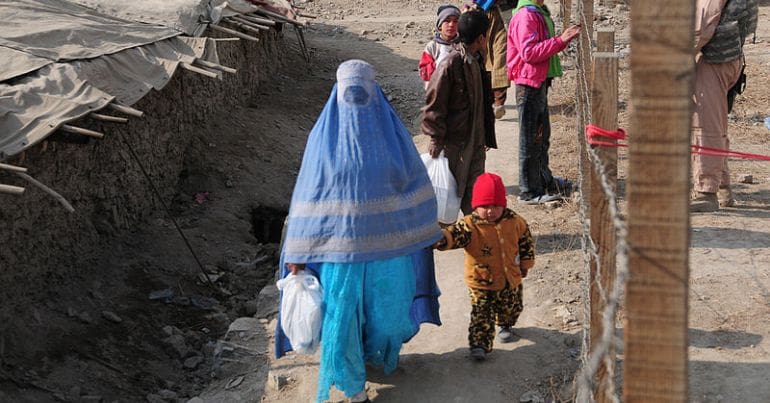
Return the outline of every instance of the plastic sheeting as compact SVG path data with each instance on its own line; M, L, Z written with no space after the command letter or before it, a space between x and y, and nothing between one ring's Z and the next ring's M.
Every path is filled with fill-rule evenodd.
M258 8L245 0L151 0L120 2L113 0L71 0L71 1L93 9L103 14L127 20L140 21L145 23L171 27L188 35L195 36L201 35L209 22L216 23L225 16L253 12Z
M66 122L79 118L105 107L114 100L129 105L133 104L153 89L160 90L168 83L180 62L192 63L195 59L207 56L208 61L216 62L216 54L214 41L207 38L175 37L138 48L128 49L118 53L97 58L69 63L53 63L9 84L0 82L0 160L20 152L42 140Z
M178 31L165 27L115 19L62 0L5 0L0 3L0 21L3 21L0 33L0 46L50 60L52 62L92 58L151 43L182 34ZM3 75L15 77L10 71ZM19 71L31 71L25 67Z

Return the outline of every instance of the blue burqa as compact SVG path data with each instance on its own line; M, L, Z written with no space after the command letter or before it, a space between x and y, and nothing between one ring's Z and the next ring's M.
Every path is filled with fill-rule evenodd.
M420 323L428 322L440 325L437 297L440 293L435 281L432 253L429 247L442 236L437 222L436 201L430 180L409 133L375 81L373 68L367 62L351 60L341 64L337 72L338 81L310 134L290 206L281 253L282 276L287 274L286 263L303 263L319 278L324 289L324 318L318 400L327 399L330 385L335 385L349 396L361 391L365 382L364 360L384 366L386 373L395 369L401 344L418 332ZM280 357L292 348L279 323L276 329L276 356ZM383 301L382 306L375 306L377 300Z

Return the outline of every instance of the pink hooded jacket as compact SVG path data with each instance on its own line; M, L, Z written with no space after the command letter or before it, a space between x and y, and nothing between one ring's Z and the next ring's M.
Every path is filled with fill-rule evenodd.
M550 57L565 49L567 45L559 36L549 38L548 29L543 15L534 6L525 6L518 10L514 15L509 25L509 30L507 38L507 66L508 78L515 83L539 88L547 77Z

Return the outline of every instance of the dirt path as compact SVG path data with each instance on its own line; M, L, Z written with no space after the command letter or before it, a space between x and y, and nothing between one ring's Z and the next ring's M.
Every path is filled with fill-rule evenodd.
M521 340L507 345L496 344L494 352L483 365L469 361L467 347L467 326L470 308L462 276L462 251L436 253L437 276L441 290L441 327L426 325L403 349L398 371L386 377L376 370L369 370L368 394L377 401L466 402L569 400L575 371L579 368L584 302L584 279L577 206L569 202L555 209L517 205L515 200L517 177L517 127L515 108L509 103L507 116L497 123L499 150L490 151L486 170L501 174L509 190L509 205L528 218L538 242L538 263L525 284L525 309L518 325ZM714 214L692 216L690 347L690 394L692 402L770 401L770 324L766 321L770 314L770 228L766 227L770 213L770 180L768 166L757 162L736 162L732 165L735 176L753 172L756 184L735 185L739 206ZM416 132L423 94L415 70L419 55L432 27L435 6L418 1L397 1L361 9L357 4L316 0L308 4L309 12L321 15L308 39L317 52L330 52L340 60L356 57L371 61L378 69L378 79L409 126ZM763 70L768 65L767 44L761 43L747 46L756 86L739 99L731 126L735 149L768 154L768 135L755 123L766 107L768 81L762 82ZM574 133L574 70L567 69L565 77L555 85L551 98L553 127L552 167L556 173L576 179ZM293 356L271 361L268 385L280 379L281 388L267 388L264 400L274 402L308 401L315 395L318 357ZM627 9L618 8L608 21L618 29L619 49L627 54L628 28ZM621 78L626 104L628 99L628 66L626 61ZM760 17L760 39L768 36L767 18ZM419 150L425 150L425 138L415 137ZM627 123L628 111L623 107L620 124ZM332 401L343 400L340 394L333 395ZM622 348L617 361L622 368ZM266 327L272 332L274 320ZM606 15L612 10L598 9Z

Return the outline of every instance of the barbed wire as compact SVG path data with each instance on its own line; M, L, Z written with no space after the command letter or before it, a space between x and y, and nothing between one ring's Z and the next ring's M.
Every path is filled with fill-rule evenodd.
M603 363L607 372L606 394L615 402L619 402L613 381L615 376L613 358L609 353L617 341L615 334L615 321L628 278L628 245L626 240L627 230L625 222L619 209L618 197L615 187L599 154L582 139L580 139L588 156L588 160L604 195L607 200L610 220L616 235L616 268L606 268L602 266L598 248L591 237L588 215L588 198L585 197L586 187L582 187L579 213L582 229L582 241L584 256L584 269L587 281L583 290L586 297L584 307L586 314L584 322L583 353L582 357L583 367L577 378L577 394L576 398L578 402L593 402L595 385L594 378ZM574 55L574 63L577 69L577 81L576 102L581 103L578 125L580 130L593 121L590 80L586 72L586 63L591 63L590 53L582 56L580 51ZM602 316L602 333L598 341L594 341L594 350L589 352L590 324L590 290L592 285L596 287L604 305ZM599 276L594 279L594 284L591 284L591 263L593 259L597 273L603 273L607 270L616 270L616 278L611 290L605 290ZM581 1L577 1L577 14L582 27L592 27L593 18L589 21ZM588 178L583 178L583 158L578 159L581 186L585 186ZM587 31L580 39L587 39L589 52L595 45L591 34ZM585 134L582 129L578 133Z

